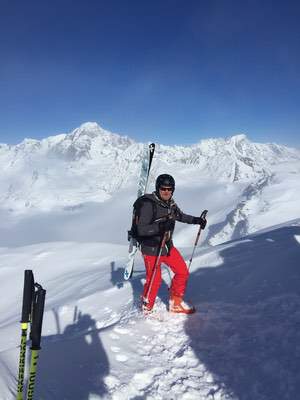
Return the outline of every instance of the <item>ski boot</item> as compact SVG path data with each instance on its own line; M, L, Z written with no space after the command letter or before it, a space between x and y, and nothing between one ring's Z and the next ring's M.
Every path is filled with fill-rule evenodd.
M182 297L174 295L171 295L169 302L169 311L175 313L191 314L195 312L195 307L183 301Z

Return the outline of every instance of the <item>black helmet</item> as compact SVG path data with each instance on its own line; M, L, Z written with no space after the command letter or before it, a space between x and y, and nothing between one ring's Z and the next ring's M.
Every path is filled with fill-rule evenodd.
M156 191L157 195L159 192L159 188L164 186L169 187L171 187L173 192L174 192L175 188L175 182L174 178L170 175L166 174L161 174L163 175L159 175L156 180Z

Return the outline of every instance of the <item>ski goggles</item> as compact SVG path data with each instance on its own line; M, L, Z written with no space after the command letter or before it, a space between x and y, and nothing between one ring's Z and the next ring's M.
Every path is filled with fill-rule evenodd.
M159 190L164 191L166 191L173 192L173 188L169 187L160 187Z

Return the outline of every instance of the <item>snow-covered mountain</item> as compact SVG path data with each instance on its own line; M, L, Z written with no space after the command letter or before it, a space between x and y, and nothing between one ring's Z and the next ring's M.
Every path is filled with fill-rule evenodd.
M278 224L298 217L297 199L300 193L298 176L300 171L300 154L298 150L274 144L265 144L253 143L244 135L239 135L224 139L207 139L189 147L157 145L150 182L150 190L152 190L155 177L160 173L165 172L171 173L175 178L177 187L176 198L187 212L199 214L203 208L208 208L211 222L207 238L210 243L218 243L233 238L237 238L268 226L268 220ZM138 178L144 145L127 137L108 132L95 123L86 123L70 133L54 136L41 140L26 139L16 146L0 145L0 210L10 210L12 214L23 213L25 218L34 213L42 211L46 213L54 209L68 211L84 207L88 203L105 203L100 207L109 208L115 197L123 196L124 212L119 217L119 225L126 230L130 208L136 192L136 182ZM190 228L184 228L183 233L177 232L180 245L187 245L185 231Z
M142 145L135 145L133 141L125 137L107 132L94 123L87 123L69 134L63 134L41 140L26 139L18 145L14 146L1 145L0 150L0 165L3 169L0 182L1 192L0 203L3 207L21 210L25 208L50 209L56 206L73 206L88 201L103 201L128 181L128 177L122 171L128 168L129 163L133 164L132 169L138 168Z
M153 318L145 318L138 309L145 275L142 257L138 254L133 279L124 283L123 276L128 248L126 237L144 146L126 137L107 132L94 123L87 123L69 134L62 134L39 141L27 139L17 146L0 145L0 270L2 299L0 303L0 399L13 400L16 394L20 333L20 320L24 269L32 269L36 278L47 290L42 342L35 397L47 400L126 400L130 399L169 400L253 400L296 399L300 391L299 369L300 239L299 201L300 193L300 155L297 150L273 144L257 144L240 135L225 139L208 139L189 147L157 145L151 178L151 191L157 173L172 173L176 180L175 198L182 211L198 216L204 208L208 209L208 226L202 233L192 266L186 297L196 305L197 313L189 317L169 314L166 307L171 276L167 269L163 267L163 282L156 304ZM186 261L190 257L198 226L177 223L174 240Z

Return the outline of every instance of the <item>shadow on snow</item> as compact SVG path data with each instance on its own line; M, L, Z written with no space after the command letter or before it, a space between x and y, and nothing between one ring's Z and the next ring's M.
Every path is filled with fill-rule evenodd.
M215 384L210 393L212 397L219 391L239 400L272 400L276 399L287 400L298 398L300 389L300 245L295 236L300 234L300 226L292 226L277 229L269 232L251 236L239 241L227 243L225 247L221 246L219 253L224 263L220 266L199 269L191 274L188 291L198 308L199 312L187 319L185 326L186 333L190 336L190 345L200 360L212 374Z
M39 366L35 397L39 399L83 400L88 400L91 394L96 394L102 397L108 392L104 383L104 379L109 373L109 361L98 334L105 329L97 329L96 324L89 314L82 314L74 315L74 323L67 326L61 334L60 330L58 316L56 311L54 311L57 324L58 333L56 335L46 336L42 338L42 349Z

